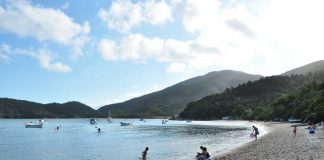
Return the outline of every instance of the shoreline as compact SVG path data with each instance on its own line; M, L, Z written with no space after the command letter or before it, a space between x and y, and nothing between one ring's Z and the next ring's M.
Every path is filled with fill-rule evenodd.
M256 140L249 140L251 141L247 141L247 142L237 146L233 148L221 153L221 154L214 153L211 155L217 155L215 156L214 156L214 160L219 159L221 157L227 156L228 155L232 153L234 153L243 148L246 147L255 141ZM253 124L254 125L258 127L256 128L259 128L260 132L265 132L265 133L258 136L258 140L260 140L260 139L265 137L267 135L272 131L273 131L273 127L269 126L268 124L264 124L264 122L258 121L253 121L255 122L251 123L251 128Z
M260 137L257 141L251 141L221 154L214 157L213 156L214 160L241 160L239 159L248 160L257 160L261 159L268 160L281 159L279 160L294 159L324 159L324 151L320 149L324 147L324 140L322 139L324 136L324 130L317 130L315 135L313 135L319 142L314 144L312 140L311 142L307 131L304 126L297 127L297 135L298 136L294 137L292 130L291 124L287 123L278 123L268 122L261 124L266 127L268 132L264 135Z

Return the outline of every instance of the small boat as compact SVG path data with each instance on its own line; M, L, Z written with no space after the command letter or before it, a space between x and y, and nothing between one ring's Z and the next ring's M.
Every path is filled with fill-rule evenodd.
M90 120L90 124L97 124L97 120L95 118L91 118Z
M288 119L288 122L293 123L301 123L302 121L302 119L295 119L292 118Z
M133 123L125 122L120 122L121 126L131 126L132 124Z
M25 128L42 128L43 127L43 123L40 121L36 122L29 122L25 123Z
M47 123L47 118L46 118L39 120L39 121L43 123Z
M139 121L146 122L146 119L145 121L142 117Z

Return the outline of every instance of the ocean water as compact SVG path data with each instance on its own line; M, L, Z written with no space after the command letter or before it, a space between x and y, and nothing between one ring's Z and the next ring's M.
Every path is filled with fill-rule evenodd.
M172 159L183 160L190 160L194 158L201 145L206 146L212 156L225 152L247 142L252 140L249 136L252 124L244 121L194 121L190 124L185 121L174 121L170 120L166 124L162 124L160 119L148 119L144 122L137 119L113 119L113 123L109 124L105 119L98 119L98 125L90 125L89 119L48 119L46 124L41 129L35 128L25 128L23 123L35 120L29 119L0 119L0 159L5 160L69 160L138 160L145 147L149 147L148 156L148 160L168 160ZM119 122L133 122L133 126L122 127ZM61 124L61 129L57 131L54 129ZM96 127L100 127L102 132L98 133ZM262 128L260 134L264 134Z

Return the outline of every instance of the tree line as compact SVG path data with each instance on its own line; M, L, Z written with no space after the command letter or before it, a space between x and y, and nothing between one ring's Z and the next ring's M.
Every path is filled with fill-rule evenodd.
M222 117L231 116L236 119L255 120L272 120L278 118L286 120L291 117L296 118L300 118L304 120L320 121L324 116L324 110L323 75L322 71L317 73L310 73L306 75L276 76L271 76L262 78L256 81L250 81L233 88L229 88L221 93L207 96L197 101L190 102L184 110L179 116L184 119L199 119L204 120L217 119L221 119Z

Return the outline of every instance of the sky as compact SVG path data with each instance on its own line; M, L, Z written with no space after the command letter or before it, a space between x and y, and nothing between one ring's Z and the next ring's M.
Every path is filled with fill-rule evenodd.
M318 60L324 59L324 12L322 8L324 1L320 0L146 0L79 0L75 1L59 0L0 0L0 97L5 97L33 101L42 103L79 101L95 108L105 105L120 102L162 89L187 79L213 71L218 71L228 69L266 76L280 74L284 72Z

